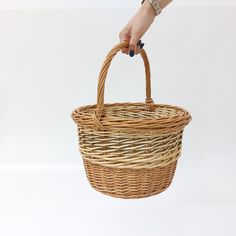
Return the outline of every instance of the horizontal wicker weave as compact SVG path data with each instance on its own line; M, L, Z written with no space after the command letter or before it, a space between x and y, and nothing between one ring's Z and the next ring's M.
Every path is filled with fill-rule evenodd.
M133 103L108 103L104 104L104 97L105 81L109 67L114 56L122 49L129 47L127 42L116 44L108 54L103 64L99 75L97 97L97 104L84 106L74 109L71 115L78 128L78 134L80 150L84 163L88 179L92 187L103 193L114 197L125 198L137 198L146 197L157 194L163 191L171 184L175 171L178 159L181 153L183 133L183 129L191 121L191 116L188 111L180 107L162 104L155 104L151 96L150 70L149 61L143 48L140 53L144 62L146 78L146 99L144 103L139 102Z

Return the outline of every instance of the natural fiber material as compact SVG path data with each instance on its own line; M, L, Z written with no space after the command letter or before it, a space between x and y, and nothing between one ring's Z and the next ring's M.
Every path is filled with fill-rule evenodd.
M137 198L150 196L164 191L170 184L174 175L177 161L181 153L182 140L184 127L190 122L191 118L190 114L184 109L179 107L161 104L155 104L151 96L150 69L148 58L143 48L140 53L144 62L146 78L146 98L145 103L138 102L134 103L120 103L104 104L104 95L105 81L109 67L114 56L123 48L128 47L128 43L124 42L117 45L109 52L102 66L98 81L97 104L79 107L72 112L72 118L78 126L79 143L88 179L93 187L99 191L114 197L127 198Z
M164 167L158 167L150 169L138 169L140 170L133 169L129 169L109 168L94 164L88 161L84 160L87 176L89 180L92 187L101 192L114 197L125 198L139 198L151 196L159 193L163 191L168 188L171 183L173 176L175 172L177 161L175 161Z

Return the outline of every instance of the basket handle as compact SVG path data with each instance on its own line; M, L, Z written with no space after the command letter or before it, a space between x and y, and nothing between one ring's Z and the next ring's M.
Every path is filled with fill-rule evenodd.
M106 130L104 126L102 125L100 121L101 117L105 114L104 107L104 94L105 82L109 67L114 56L121 50L128 47L129 46L128 42L121 42L113 47L109 52L106 57L104 62L101 68L98 81L97 94L97 105L94 111L93 117L93 121L94 127L97 130ZM150 71L150 67L148 58L144 49L142 48L140 51L144 64L145 68L146 82L146 96L145 103L149 105L150 110L152 111L155 109L153 100L151 97L151 87L150 76L151 78Z

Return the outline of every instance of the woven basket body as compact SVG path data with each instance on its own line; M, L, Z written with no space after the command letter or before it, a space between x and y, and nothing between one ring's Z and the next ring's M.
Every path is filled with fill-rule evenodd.
M186 125L190 122L191 118L190 114L184 109L179 107L162 104L155 104L151 97L150 72L149 63L144 48L140 53L144 61L146 77L146 99L144 103L118 103L104 104L104 89L107 72L113 57L123 48L128 47L127 43L120 43L113 48L108 54L103 65L99 76L98 89L97 104L79 107L73 111L71 115L78 128L78 134L80 151L83 158L85 168L88 179L92 187L103 193L114 197L125 198L139 198L146 197L157 194L165 190L170 185L174 175L178 159L181 153L183 130Z

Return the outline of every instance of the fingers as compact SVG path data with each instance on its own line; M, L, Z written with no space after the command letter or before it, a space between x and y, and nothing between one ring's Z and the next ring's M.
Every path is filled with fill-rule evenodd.
M141 40L139 40L139 42L137 44L137 54L136 55L140 53L141 50L144 46L144 42L143 44Z
M130 57L134 57L132 56L139 54L141 50L144 46L144 42L143 44L141 40L139 40L137 44L136 43L135 48L133 45L129 45L129 49L131 46L131 50L129 52ZM133 49L134 48L136 49Z
M120 42L124 42L124 41L129 43L129 47L121 50L122 53L129 54L131 58L132 57L140 53L141 48L143 48L144 44L145 43L142 43L140 39L133 34L131 36L131 33L123 31L121 31L119 35L120 41Z

